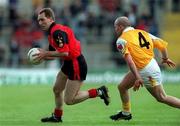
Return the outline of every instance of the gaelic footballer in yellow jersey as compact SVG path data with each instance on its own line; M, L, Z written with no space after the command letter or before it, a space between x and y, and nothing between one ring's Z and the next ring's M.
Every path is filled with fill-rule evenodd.
M160 102L176 108L180 108L180 99L166 94L163 88L162 81L161 71L159 66L158 65L158 64L154 58L154 54L153 49L156 48L161 52L162 56L162 63L166 63L167 64L171 67L175 67L175 63L171 60L168 57L167 46L167 42L166 42L159 38L154 36L147 32L142 30L135 29L131 26L128 18L126 17L119 17L115 20L114 25L114 27L117 34L119 38L118 38L116 42L117 48L122 55L128 66L130 70L130 71L126 73L126 74L118 86L118 89L120 94L120 98L122 102L122 111L109 117L113 120L129 120L132 118L131 109L131 104L128 90L131 88L135 91L139 90L140 87L144 85L148 91L156 100Z
M129 53L130 53L135 64L138 69L141 69L145 67L151 60L154 56L154 54L153 49L156 48L160 50L162 50L166 48L167 44L168 43L159 38L154 36L153 35L142 30L135 29L132 27L127 27L123 32L121 36L118 39L116 43L117 47L117 48L122 54L124 56Z

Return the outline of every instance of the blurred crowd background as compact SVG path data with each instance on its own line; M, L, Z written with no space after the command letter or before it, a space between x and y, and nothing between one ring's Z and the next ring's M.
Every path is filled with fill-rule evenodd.
M28 50L33 47L38 47L47 49L48 43L46 34L40 30L37 24L37 11L43 7L51 7L55 12L56 18L56 22L69 26L74 30L76 36L81 42L83 52L87 60L89 70L115 69L122 67L125 63L121 56L117 52L115 44L117 37L114 33L114 28L113 24L115 19L119 16L127 16L130 20L133 27L145 30L158 37L161 37L169 43L168 49L169 51L169 55L177 64L177 69L180 68L180 55L178 51L180 47L180 0L0 0L0 68L30 68L34 66L28 64L27 55ZM61 61L59 60L45 62L37 67L44 68L50 67L55 68L61 66ZM155 49L156 58L160 63L160 55Z

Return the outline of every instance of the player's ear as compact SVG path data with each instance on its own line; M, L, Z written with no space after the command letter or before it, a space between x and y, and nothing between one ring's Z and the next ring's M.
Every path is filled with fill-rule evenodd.
M120 26L119 24L119 28L122 29L125 27L121 25Z
M55 21L51 18L47 18L52 22L53 22Z

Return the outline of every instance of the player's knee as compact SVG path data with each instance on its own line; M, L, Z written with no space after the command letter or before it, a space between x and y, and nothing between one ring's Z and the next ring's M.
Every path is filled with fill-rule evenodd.
M158 95L160 96L156 97L156 100L159 102L164 103L166 99L166 96L162 95Z
M120 83L117 87L120 92L123 92L125 89Z
M74 100L73 99L69 99L65 98L64 101L66 105L73 105L74 104Z

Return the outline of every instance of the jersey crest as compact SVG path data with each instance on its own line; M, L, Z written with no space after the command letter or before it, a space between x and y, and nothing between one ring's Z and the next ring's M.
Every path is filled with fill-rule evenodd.
M118 51L122 53L123 55L125 53L126 49L126 42L127 44L126 40L125 40L121 38L119 38L116 42L116 44Z
M67 34L65 32L58 30L53 33L53 38L55 42L58 46L58 47L62 48L63 47L65 43L67 43L68 38L67 40Z
M63 45L63 38L59 36L55 39L57 40L55 40L59 47L63 47L64 43Z

